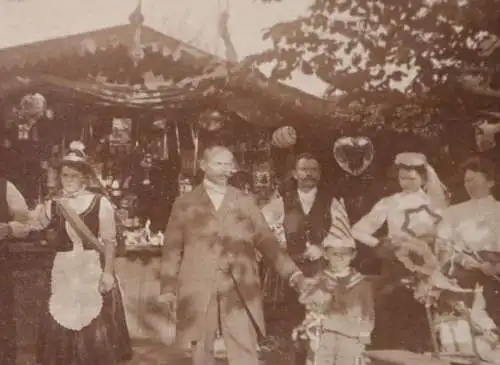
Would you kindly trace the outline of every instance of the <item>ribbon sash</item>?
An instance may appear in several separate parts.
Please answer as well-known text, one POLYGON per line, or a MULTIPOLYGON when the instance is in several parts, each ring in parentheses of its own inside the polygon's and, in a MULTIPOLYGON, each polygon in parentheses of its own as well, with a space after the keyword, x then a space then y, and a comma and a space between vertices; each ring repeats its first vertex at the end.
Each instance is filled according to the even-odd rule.
POLYGON ((83 221, 75 211, 67 206, 59 200, 55 200, 56 205, 59 211, 66 220, 80 237, 84 241, 93 245, 97 251, 104 255, 105 250, 104 246, 100 240, 94 235, 83 221))

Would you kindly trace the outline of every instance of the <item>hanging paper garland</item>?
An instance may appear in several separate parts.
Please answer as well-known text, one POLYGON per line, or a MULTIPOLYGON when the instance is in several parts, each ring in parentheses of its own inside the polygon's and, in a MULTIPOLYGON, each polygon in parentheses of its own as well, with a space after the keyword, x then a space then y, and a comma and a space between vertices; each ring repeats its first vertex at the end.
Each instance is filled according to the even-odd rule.
POLYGON ((279 148, 289 148, 295 145, 297 140, 297 134, 294 128, 290 126, 284 126, 274 131, 272 135, 272 141, 273 145, 279 148))

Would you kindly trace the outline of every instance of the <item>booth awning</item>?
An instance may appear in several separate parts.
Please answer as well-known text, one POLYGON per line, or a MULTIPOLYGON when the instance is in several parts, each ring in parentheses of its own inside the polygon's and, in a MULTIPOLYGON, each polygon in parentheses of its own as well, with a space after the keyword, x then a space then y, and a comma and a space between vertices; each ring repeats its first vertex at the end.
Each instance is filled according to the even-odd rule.
POLYGON ((147 27, 142 29, 142 41, 146 56, 138 65, 133 65, 128 55, 134 30, 130 25, 125 25, 82 34, 0 50, 0 97, 27 89, 47 89, 65 99, 81 100, 95 105, 137 109, 146 108, 150 111, 159 111, 189 107, 193 102, 206 101, 237 115, 250 122, 264 126, 276 127, 284 124, 309 127, 316 125, 330 129, 345 116, 338 109, 336 103, 319 98, 283 84, 269 81, 261 72, 238 67, 147 27))

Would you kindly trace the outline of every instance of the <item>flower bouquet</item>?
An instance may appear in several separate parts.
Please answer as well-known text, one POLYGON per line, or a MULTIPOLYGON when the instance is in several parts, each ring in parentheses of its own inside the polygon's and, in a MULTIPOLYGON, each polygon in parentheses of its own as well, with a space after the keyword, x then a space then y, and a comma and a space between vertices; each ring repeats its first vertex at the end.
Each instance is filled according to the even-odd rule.
POLYGON ((449 271, 450 261, 439 261, 428 243, 433 241, 430 236, 423 239, 411 237, 406 237, 392 241, 394 257, 399 266, 399 277, 391 277, 395 280, 411 289, 415 299, 424 305, 429 323, 436 357, 451 357, 455 358, 480 360, 500 365, 500 351, 499 340, 496 326, 486 312, 482 288, 477 285, 475 287, 463 286, 457 278, 459 267, 449 271))

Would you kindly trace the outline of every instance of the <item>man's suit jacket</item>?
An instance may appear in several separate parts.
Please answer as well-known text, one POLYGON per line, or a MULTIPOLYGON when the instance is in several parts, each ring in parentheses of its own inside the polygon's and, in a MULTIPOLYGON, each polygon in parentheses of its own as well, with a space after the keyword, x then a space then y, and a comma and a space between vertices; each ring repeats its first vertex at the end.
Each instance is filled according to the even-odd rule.
MULTIPOLYGON (((218 291, 223 296, 235 298, 234 282, 227 270, 233 271, 239 289, 249 309, 262 332, 265 333, 262 305, 262 295, 256 253, 257 249, 275 268, 280 276, 288 278, 299 269, 281 248, 274 235, 266 223, 259 209, 251 198, 237 189, 229 187, 219 209, 215 209, 204 187, 200 185, 192 191, 181 196, 174 204, 166 230, 161 269, 161 293, 173 292, 177 293, 177 340, 179 345, 186 346, 199 339, 204 329, 206 313, 211 299, 218 291)), ((234 305, 242 307, 236 298, 234 305)))

